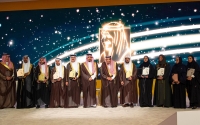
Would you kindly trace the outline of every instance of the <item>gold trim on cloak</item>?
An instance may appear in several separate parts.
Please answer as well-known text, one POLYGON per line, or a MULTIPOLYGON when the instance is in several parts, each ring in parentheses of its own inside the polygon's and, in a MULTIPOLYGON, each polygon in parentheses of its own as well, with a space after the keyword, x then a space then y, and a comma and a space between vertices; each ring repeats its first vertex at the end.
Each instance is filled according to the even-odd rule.
MULTIPOLYGON (((49 75, 49 66, 47 66, 47 74, 49 75)), ((46 72, 44 75, 45 75, 47 81, 49 78, 49 77, 50 76, 46 76, 46 72)), ((40 67, 39 65, 40 73, 43 74, 40 67)), ((39 75, 38 78, 39 80, 39 75)), ((46 68, 46 67, 45 66, 45 68, 46 68)))
MULTIPOLYGON (((11 71, 14 70, 12 69, 8 66, 2 62, 1 63, 3 66, 11 71)), ((12 64, 13 66, 13 63, 12 64)), ((13 67, 14 69, 14 66, 13 67)))
POLYGON ((114 66, 115 74, 111 74, 107 64, 106 63, 107 69, 107 70, 110 76, 115 75, 117 74, 116 69, 116 62, 114 62, 114 66))
MULTIPOLYGON (((34 65, 30 64, 29 71, 27 76, 30 75, 31 71, 31 70, 33 66, 34 65)), ((24 67, 24 66, 22 64, 22 68, 24 72, 24 67)), ((26 76, 23 76, 23 78, 26 78, 26 76)), ((24 74, 25 74, 26 73, 24 73, 24 74)))
MULTIPOLYGON (((130 70, 132 75, 133 72, 133 67, 134 69, 133 64, 132 62, 131 65, 131 69, 130 70)), ((125 63, 122 64, 125 72, 126 73, 129 71, 126 71, 124 64, 125 63)))
MULTIPOLYGON (((84 62, 84 65, 90 75, 93 75, 90 70, 89 71, 87 64, 86 66, 86 62, 84 62)), ((95 70, 97 76, 97 67, 96 69, 97 65, 96 67, 96 62, 94 62, 95 67, 92 68, 95 68, 96 72, 95 70)))
MULTIPOLYGON (((80 76, 80 63, 78 63, 78 73, 77 78, 81 77, 80 76)), ((70 66, 72 69, 73 71, 74 69, 72 65, 70 61, 70 66)))
MULTIPOLYGON (((64 66, 62 66, 62 67, 63 79, 64 77, 64 66)), ((55 74, 57 70, 55 66, 55 73, 53 74, 55 74)))

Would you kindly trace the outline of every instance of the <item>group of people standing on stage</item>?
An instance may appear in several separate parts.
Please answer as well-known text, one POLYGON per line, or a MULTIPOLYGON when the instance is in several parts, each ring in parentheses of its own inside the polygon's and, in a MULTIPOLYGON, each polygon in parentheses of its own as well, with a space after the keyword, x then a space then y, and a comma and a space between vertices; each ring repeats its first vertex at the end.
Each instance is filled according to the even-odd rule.
POLYGON ((74 108, 80 106, 80 94, 83 90, 84 107, 96 107, 96 87, 97 69, 97 65, 93 59, 92 54, 87 54, 86 61, 81 64, 76 61, 76 55, 70 55, 70 62, 66 67, 62 65, 61 59, 57 58, 55 60, 55 66, 51 68, 47 65, 47 61, 44 57, 40 58, 38 65, 34 68, 33 64, 30 63, 30 58, 24 55, 22 63, 19 68, 18 72, 10 60, 10 56, 7 54, 3 54, 2 58, 2 62, 0 64, 0 108, 14 108, 16 102, 16 108, 29 108, 34 107, 38 108, 42 107, 49 108, 47 107, 53 108, 57 107, 74 108), (23 76, 19 71, 23 71, 23 76))
POLYGON ((144 61, 140 66, 140 68, 145 67, 149 67, 149 75, 147 76, 142 76, 144 75, 139 76, 139 77, 140 99, 139 97, 140 106, 144 107, 148 106, 152 107, 151 99, 152 101, 152 85, 154 77, 156 79, 154 92, 153 105, 155 105, 159 107, 167 107, 182 108, 186 108, 186 91, 188 94, 188 98, 190 102, 190 104, 189 108, 195 109, 200 106, 200 69, 198 64, 195 60, 193 56, 191 55, 188 56, 188 62, 186 66, 182 62, 182 58, 180 57, 176 57, 176 61, 172 68, 169 67, 171 66, 167 63, 164 55, 160 55, 158 59, 158 63, 155 68, 151 65, 148 57, 146 56, 144 57, 144 61), (162 74, 162 71, 160 76, 159 69, 164 69, 162 74))
MULTIPOLYGON (((81 92, 83 93, 83 108, 95 107, 97 106, 96 93, 96 81, 98 73, 98 65, 94 60, 92 54, 86 54, 86 61, 82 63, 77 62, 76 55, 70 55, 70 61, 65 68, 62 64, 61 59, 57 58, 55 60, 55 66, 51 68, 47 64, 45 57, 40 58, 37 66, 35 67, 30 62, 30 58, 24 55, 22 63, 17 69, 23 71, 23 75, 16 71, 16 67, 12 63, 8 54, 3 54, 1 63, 0 64, 0 108, 13 108, 16 102, 16 108, 29 108, 33 107, 40 108, 40 107, 51 108, 61 107, 68 108, 76 108, 80 106, 81 92)), ((118 69, 119 64, 112 60, 112 56, 106 56, 104 61, 101 65, 100 69, 101 85, 102 83, 101 92, 101 105, 104 107, 118 107, 118 92, 120 92, 120 104, 124 107, 132 107, 138 102, 137 79, 139 79, 139 103, 141 107, 153 107, 153 105, 160 107, 169 107, 174 106, 174 108, 186 108, 186 90, 187 90, 190 106, 194 109, 200 106, 200 69, 193 56, 188 56, 188 62, 187 66, 183 65, 181 57, 176 57, 176 63, 171 69, 169 64, 167 63, 164 55, 160 55, 158 63, 155 68, 151 63, 149 57, 145 56, 142 64, 137 68, 134 63, 132 63, 130 56, 126 56, 123 63, 120 65, 120 69, 118 69), (156 79, 153 103, 152 102, 152 88, 154 79, 156 79)))

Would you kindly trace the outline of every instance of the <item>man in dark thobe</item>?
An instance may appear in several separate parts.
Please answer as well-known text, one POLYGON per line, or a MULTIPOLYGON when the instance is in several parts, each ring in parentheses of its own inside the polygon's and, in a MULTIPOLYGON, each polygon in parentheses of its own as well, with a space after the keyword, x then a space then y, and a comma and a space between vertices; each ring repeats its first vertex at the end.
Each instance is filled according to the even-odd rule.
POLYGON ((68 95, 66 96, 65 97, 65 102, 64 107, 67 108, 78 108, 80 104, 80 83, 81 85, 80 80, 81 82, 80 78, 81 74, 80 63, 79 64, 76 60, 76 56, 77 55, 74 54, 70 55, 70 61, 67 65, 66 70, 66 84, 65 95, 68 95))
POLYGON ((4 53, 2 57, 2 62, 0 62, 0 109, 5 108, 13 108, 15 104, 16 100, 15 95, 16 97, 16 90, 15 75, 16 75, 14 66, 12 62, 10 60, 10 56, 8 54, 4 53))
POLYGON ((24 73, 24 76, 18 76, 18 80, 17 95, 17 108, 30 108, 34 106, 33 100, 33 96, 32 89, 34 77, 34 66, 30 63, 30 59, 26 54, 23 58, 22 64, 20 65, 20 69, 22 69, 24 73))
POLYGON ((96 85, 97 69, 97 65, 94 61, 92 55, 93 54, 87 54, 86 58, 86 62, 82 63, 81 68, 81 74, 83 90, 83 96, 84 108, 91 107, 96 107, 96 85))
POLYGON ((61 59, 57 58, 55 60, 55 67, 52 68, 51 75, 51 89, 50 104, 50 108, 64 107, 64 100, 63 95, 65 83, 66 77, 65 79, 66 75, 66 70, 64 66, 63 67, 61 59))
POLYGON ((41 106, 45 106, 45 108, 48 108, 50 99, 50 69, 48 65, 47 66, 46 58, 42 57, 43 58, 40 58, 38 65, 35 70, 35 78, 36 84, 35 82, 36 90, 36 108, 40 108, 41 106))
POLYGON ((117 70, 117 66, 116 62, 114 62, 111 58, 111 56, 106 56, 105 62, 102 63, 101 70, 101 74, 102 90, 102 99, 101 97, 102 101, 102 106, 107 107, 117 107, 118 103, 118 96, 117 98, 118 93, 117 70))
POLYGON ((125 59, 124 63, 121 66, 119 76, 121 85, 120 94, 120 103, 121 103, 123 107, 127 107, 128 106, 133 107, 134 102, 135 103, 137 103, 138 99, 137 90, 137 74, 136 76, 137 71, 136 67, 130 60, 130 56, 126 56, 125 59))

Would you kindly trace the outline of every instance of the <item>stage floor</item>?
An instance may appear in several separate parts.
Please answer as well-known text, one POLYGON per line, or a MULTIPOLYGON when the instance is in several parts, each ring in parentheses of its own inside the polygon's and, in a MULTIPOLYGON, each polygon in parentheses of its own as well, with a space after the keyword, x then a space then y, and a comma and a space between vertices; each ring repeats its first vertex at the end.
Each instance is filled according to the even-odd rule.
MULTIPOLYGON (((0 125, 80 125, 134 125, 157 125, 164 120, 173 114, 178 111, 189 111, 193 109, 185 109, 163 108, 159 107, 147 108, 148 107, 143 108, 136 106, 133 108, 128 107, 124 108, 120 106, 116 108, 104 108, 100 106, 96 107, 98 108, 82 108, 84 107, 68 109, 58 108, 50 108, 46 109, 42 108, 38 109, 33 108, 29 109, 4 109, 0 110, 0 125)), ((200 109, 195 109, 198 110, 200 109)))

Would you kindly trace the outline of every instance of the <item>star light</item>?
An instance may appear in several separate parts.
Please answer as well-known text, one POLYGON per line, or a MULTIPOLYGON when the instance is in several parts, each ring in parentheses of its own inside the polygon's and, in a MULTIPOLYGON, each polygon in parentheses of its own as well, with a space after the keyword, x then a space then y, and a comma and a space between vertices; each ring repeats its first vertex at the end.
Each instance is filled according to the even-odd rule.
POLYGON ((13 40, 10 40, 8 44, 9 47, 13 45, 13 40))
POLYGON ((160 23, 156 22, 155 21, 155 25, 158 25, 160 23))

